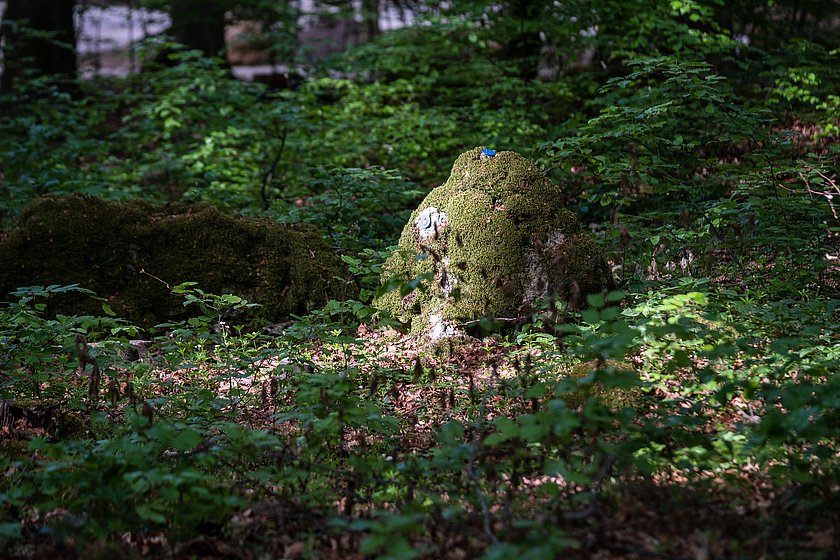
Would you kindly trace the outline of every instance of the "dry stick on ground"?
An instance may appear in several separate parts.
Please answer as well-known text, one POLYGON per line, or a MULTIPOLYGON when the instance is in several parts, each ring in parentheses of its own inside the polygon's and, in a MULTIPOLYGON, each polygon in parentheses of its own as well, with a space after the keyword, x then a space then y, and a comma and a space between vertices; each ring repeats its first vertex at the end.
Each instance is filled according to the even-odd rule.
MULTIPOLYGON (((840 196, 840 189, 834 180, 817 170, 817 174, 829 184, 831 189, 820 191, 812 189, 809 181, 802 173, 798 173, 805 185, 809 194, 820 196, 824 197, 828 203, 835 220, 840 221, 840 217, 834 205, 833 200, 835 193, 840 196)), ((780 184, 779 187, 790 192, 797 192, 780 184)))

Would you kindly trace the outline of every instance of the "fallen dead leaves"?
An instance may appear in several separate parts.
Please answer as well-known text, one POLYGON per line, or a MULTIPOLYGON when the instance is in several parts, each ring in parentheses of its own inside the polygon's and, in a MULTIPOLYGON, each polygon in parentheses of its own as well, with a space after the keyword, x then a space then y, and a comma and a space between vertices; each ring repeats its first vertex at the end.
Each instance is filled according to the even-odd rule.
MULTIPOLYGON (((390 401, 389 414, 400 420, 399 454, 424 454, 435 446, 439 428, 453 418, 469 425, 476 405, 489 385, 518 378, 526 361, 540 362, 540 352, 511 346, 492 339, 460 345, 440 355, 432 351, 421 340, 394 331, 370 329, 362 325, 353 344, 314 345, 294 357, 280 355, 240 364, 208 361, 190 368, 169 367, 158 361, 154 382, 146 383, 144 398, 171 397, 199 384, 233 403, 224 410, 231 420, 291 438, 300 434, 300 425, 275 421, 275 413, 292 403, 288 380, 309 371, 354 370, 361 391, 390 401), (374 375, 386 376, 379 385, 370 383, 374 375)), ((756 465, 742 465, 725 472, 693 472, 676 469, 647 476, 617 472, 609 476, 604 491, 592 505, 598 513, 580 522, 562 521, 564 531, 579 545, 568 550, 567 558, 623 559, 628 558, 684 558, 694 560, 735 557, 759 557, 772 552, 781 537, 791 547, 828 554, 838 549, 836 514, 821 517, 798 504, 788 488, 779 488, 756 465)), ((120 543, 145 557, 242 559, 319 557, 328 560, 363 558, 358 548, 366 533, 331 527, 329 518, 366 515, 370 505, 339 502, 327 509, 308 507, 264 494, 211 533, 173 544, 161 533, 131 533, 123 535, 120 543)), ((468 529, 437 518, 424 521, 429 534, 415 536, 414 545, 430 547, 424 558, 456 559, 481 557, 487 544, 480 526, 468 529)), ((755 422, 759 413, 754 404, 736 395, 724 406, 702 409, 710 424, 700 430, 736 429, 737 424, 755 422)), ((551 484, 573 497, 587 489, 565 483, 561 477, 523 476, 513 485, 504 471, 497 480, 510 485, 513 492, 536 496, 544 485, 551 484)), ((531 403, 526 400, 506 399, 497 395, 485 400, 487 419, 530 411, 531 403)), ((693 407, 680 392, 678 371, 673 386, 661 385, 650 395, 652 404, 668 400, 687 412, 693 407)), ((350 455, 374 442, 360 429, 347 429, 342 436, 343 453, 350 455)), ((33 558, 46 553, 55 558, 71 558, 76 553, 56 551, 50 542, 17 557, 33 558)), ((487 456, 482 461, 496 462, 505 458, 487 456)), ((551 368, 542 367, 538 374, 551 375, 551 368)), ((495 505, 491 514, 503 515, 495 505)))

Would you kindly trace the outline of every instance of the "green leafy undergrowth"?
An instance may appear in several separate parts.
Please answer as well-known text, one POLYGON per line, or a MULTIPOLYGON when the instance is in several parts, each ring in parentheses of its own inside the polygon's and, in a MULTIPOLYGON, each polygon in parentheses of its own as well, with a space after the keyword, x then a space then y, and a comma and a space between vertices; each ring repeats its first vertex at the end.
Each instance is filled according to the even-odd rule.
MULTIPOLYGON (((511 334, 465 345, 443 358, 424 353, 418 342, 392 331, 357 330, 351 301, 303 318, 273 336, 242 332, 221 322, 226 308, 245 303, 183 285, 184 303, 200 307, 201 317, 168 326, 139 363, 113 352, 128 326, 112 318, 42 319, 37 298, 68 288, 30 288, 1 313, 6 352, 2 399, 51 394, 85 414, 85 430, 71 437, 53 433, 30 440, 27 454, 5 457, 2 487, 4 551, 16 556, 24 543, 46 544, 62 539, 112 540, 129 533, 135 543, 159 534, 174 544, 210 530, 255 552, 278 553, 290 537, 313 556, 359 552, 380 558, 439 557, 457 549, 468 556, 494 558, 514 553, 540 558, 621 542, 611 524, 632 506, 624 500, 644 485, 692 493, 695 511, 711 511, 724 496, 735 508, 751 506, 750 481, 779 496, 807 492, 813 499, 795 505, 771 498, 765 509, 778 519, 793 514, 816 528, 830 523, 831 486, 840 472, 832 450, 837 441, 838 302, 824 299, 754 303, 746 293, 720 288, 703 279, 660 284, 644 292, 591 295, 586 311, 570 312, 558 301, 511 334), (94 342, 102 368, 119 381, 112 399, 103 383, 98 401, 89 393, 90 370, 78 371, 70 350, 59 345, 68 324, 94 342), (36 386, 28 373, 35 367, 45 375, 36 386), (584 544, 603 530, 601 545, 584 544), (334 553, 329 538, 344 543, 334 553)), ((747 515, 740 530, 727 533, 720 550, 764 551, 769 547, 797 547, 771 538, 773 526, 761 515, 747 515), (766 542, 750 541, 750 534, 767 535, 766 542)), ((681 517, 679 505, 659 496, 656 508, 681 517)), ((663 549, 678 554, 686 544, 675 538, 663 540, 663 549)), ((728 528, 708 520, 705 530, 722 535, 728 528)))

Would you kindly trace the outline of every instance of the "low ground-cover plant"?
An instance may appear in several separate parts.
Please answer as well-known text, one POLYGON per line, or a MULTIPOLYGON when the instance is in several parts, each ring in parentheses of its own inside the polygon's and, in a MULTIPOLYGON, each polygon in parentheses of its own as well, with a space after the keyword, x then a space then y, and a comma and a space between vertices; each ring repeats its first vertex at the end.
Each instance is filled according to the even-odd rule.
MULTIPOLYGON (((36 364, 62 381, 61 406, 81 413, 83 428, 72 434, 44 434, 5 458, 2 498, 7 553, 18 554, 17 542, 49 543, 68 538, 111 540, 124 533, 142 541, 156 534, 175 544, 213 526, 226 535, 237 533, 252 550, 270 550, 282 541, 255 538, 257 530, 299 538, 314 555, 324 553, 328 535, 375 557, 437 556, 453 548, 492 558, 515 552, 540 558, 612 544, 613 519, 628 507, 624 500, 640 484, 691 488, 702 508, 725 496, 746 508, 752 498, 738 480, 767 484, 781 495, 808 491, 815 499, 795 510, 813 521, 827 509, 838 466, 830 449, 837 439, 833 371, 838 367, 836 303, 820 299, 769 306, 752 304, 744 295, 697 279, 644 292, 591 297, 589 309, 553 322, 549 330, 539 317, 506 340, 490 338, 443 359, 425 353, 397 332, 367 339, 341 328, 318 328, 326 315, 316 313, 274 337, 237 331, 217 322, 224 306, 242 304, 183 285, 184 302, 204 306, 206 318, 175 325, 153 345, 148 369, 131 369, 116 355, 106 362, 120 381, 116 400, 90 398, 90 373, 54 356, 52 333, 64 332, 64 323, 41 319, 36 340, 21 317, 38 318, 35 297, 65 288, 20 290, 21 300, 4 310, 4 340, 10 341, 2 398, 15 399, 33 390, 26 356, 53 356, 36 364), (321 520, 315 526, 241 517, 266 505, 321 520), (408 345, 383 352, 390 338, 408 345), (125 392, 129 383, 136 387, 132 399, 125 392)), ((117 345, 124 327, 117 319, 86 319, 92 326, 110 322, 110 331, 99 334, 103 350, 117 345)), ((723 546, 758 550, 746 531, 728 536, 723 546)), ((772 529, 759 515, 747 522, 751 532, 772 529)), ((770 501, 776 516, 788 506, 770 501)))

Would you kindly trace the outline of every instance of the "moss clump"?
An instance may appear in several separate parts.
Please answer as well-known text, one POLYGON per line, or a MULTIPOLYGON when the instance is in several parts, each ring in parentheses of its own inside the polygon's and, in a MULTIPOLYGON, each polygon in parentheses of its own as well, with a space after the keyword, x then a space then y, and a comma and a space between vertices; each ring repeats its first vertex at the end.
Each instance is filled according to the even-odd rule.
MULTIPOLYGON (((29 444, 29 440, 17 439, 2 439, 0 442, 0 455, 12 460, 19 460, 31 454, 28 448, 29 444)), ((0 483, 0 488, 4 488, 4 485, 0 483)))
MULTIPOLYGON (((89 197, 74 196, 61 198, 45 197, 28 206, 17 226, 0 246, 0 293, 4 295, 20 286, 77 283, 106 298, 116 313, 143 327, 186 317, 192 310, 183 308, 181 299, 171 295, 168 286, 192 280, 208 293, 232 293, 261 304, 251 319, 271 321, 322 303, 341 294, 341 285, 334 278, 342 274, 343 264, 316 231, 289 227, 272 221, 231 217, 208 205, 182 203, 161 206, 141 201, 115 202, 89 197)), ((69 294, 50 303, 50 311, 65 313, 101 313, 98 303, 83 296, 69 294)))
POLYGON ((63 402, 57 399, 18 399, 16 400, 0 400, 0 452, 11 458, 22 458, 28 454, 28 443, 33 437, 46 436, 53 439, 68 440, 76 439, 86 436, 88 429, 88 423, 83 412, 65 409, 63 402))
POLYGON ((397 251, 386 261, 382 282, 407 282, 424 274, 433 275, 433 280, 405 297, 395 290, 378 298, 374 304, 404 322, 410 322, 412 333, 427 332, 432 339, 453 335, 463 323, 485 317, 513 317, 523 315, 535 299, 557 295, 568 298, 602 290, 612 286, 612 278, 605 261, 591 238, 583 232, 575 216, 563 206, 561 190, 544 177, 535 163, 514 152, 501 152, 492 157, 484 156, 480 147, 458 156, 447 182, 432 191, 414 212, 403 230, 397 251))
MULTIPOLYGON (((637 388, 629 389, 621 389, 617 388, 605 389, 601 383, 597 383, 583 386, 576 390, 561 396, 569 408, 575 408, 585 405, 588 399, 593 397, 601 399, 606 406, 612 410, 619 410, 626 407, 633 407, 641 395, 641 391, 637 388)), ((594 360, 580 363, 572 367, 566 377, 577 379, 581 379, 588 376, 597 369, 608 373, 633 371, 634 368, 630 364, 613 360, 608 360, 599 367, 597 361, 594 360)))

